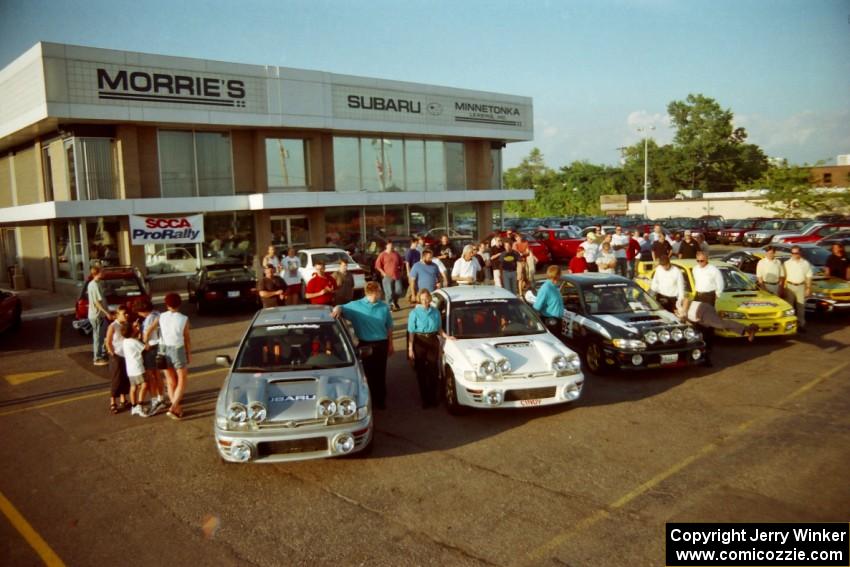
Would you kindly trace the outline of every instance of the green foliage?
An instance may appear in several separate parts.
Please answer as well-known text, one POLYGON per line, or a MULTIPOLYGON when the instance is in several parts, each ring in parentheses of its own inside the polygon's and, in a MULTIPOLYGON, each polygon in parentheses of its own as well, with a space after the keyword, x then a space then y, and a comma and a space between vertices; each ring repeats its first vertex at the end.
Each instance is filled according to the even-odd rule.
POLYGON ((850 195, 847 191, 839 192, 826 191, 812 187, 811 182, 811 166, 805 164, 801 166, 795 166, 785 162, 777 165, 771 165, 760 179, 740 187, 744 190, 765 189, 768 203, 766 207, 783 217, 790 218, 813 214, 829 212, 839 212, 850 209, 850 195))

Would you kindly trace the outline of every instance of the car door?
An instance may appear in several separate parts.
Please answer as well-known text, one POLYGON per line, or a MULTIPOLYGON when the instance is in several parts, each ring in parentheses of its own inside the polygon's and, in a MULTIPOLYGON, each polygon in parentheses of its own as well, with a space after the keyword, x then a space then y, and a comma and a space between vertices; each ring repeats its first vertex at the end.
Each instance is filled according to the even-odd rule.
POLYGON ((564 303, 565 310, 563 320, 562 333, 565 339, 571 344, 577 341, 581 336, 579 330, 581 317, 583 313, 579 288, 573 283, 565 280, 561 287, 561 293, 564 303))

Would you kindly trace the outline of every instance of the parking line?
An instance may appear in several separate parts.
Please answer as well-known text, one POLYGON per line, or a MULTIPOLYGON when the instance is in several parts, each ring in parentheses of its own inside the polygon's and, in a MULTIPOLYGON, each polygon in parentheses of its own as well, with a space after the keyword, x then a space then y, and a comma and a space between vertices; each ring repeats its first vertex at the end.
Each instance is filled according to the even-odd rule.
MULTIPOLYGON (((599 509, 554 537, 540 547, 530 552, 527 556, 527 563, 534 564, 539 562, 548 554, 559 548, 578 532, 595 524, 600 521, 609 517, 612 512, 623 507, 632 501, 648 492, 663 482, 693 463, 718 449, 726 442, 735 436, 743 433, 763 418, 752 418, 737 426, 733 432, 725 436, 721 440, 707 444, 695 453, 689 456, 641 484, 604 508, 599 509)), ((849 365, 850 362, 844 362, 820 375, 783 398, 775 405, 779 407, 810 390, 849 365)))
MULTIPOLYGON (((0 417, 56 406, 86 399, 105 396, 106 390, 80 395, 44 403, 4 411, 0 412, 0 417)), ((226 370, 226 368, 221 367, 199 372, 195 374, 190 374, 189 379, 201 377, 217 373, 226 370)))
POLYGON ((48 567, 65 567, 65 563, 59 557, 5 496, 0 491, 0 510, 8 519, 12 525, 23 537, 48 567))
POLYGON ((55 329, 54 350, 59 350, 61 343, 61 327, 63 318, 60 314, 56 319, 55 329))

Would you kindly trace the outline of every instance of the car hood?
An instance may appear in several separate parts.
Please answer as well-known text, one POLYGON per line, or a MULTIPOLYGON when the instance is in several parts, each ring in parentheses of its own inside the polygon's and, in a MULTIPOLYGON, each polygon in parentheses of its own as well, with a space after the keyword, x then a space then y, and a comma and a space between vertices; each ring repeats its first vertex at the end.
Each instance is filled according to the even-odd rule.
POLYGON ((465 369, 474 370, 484 361, 488 359, 498 363, 501 359, 507 359, 511 366, 511 373, 525 373, 548 372, 552 370, 552 360, 559 355, 570 357, 576 353, 565 346, 551 334, 545 334, 478 339, 463 339, 447 341, 445 351, 453 362, 462 362, 465 369))
POLYGON ((358 371, 358 366, 314 372, 258 373, 232 373, 226 385, 227 391, 224 397, 224 407, 219 409, 225 411, 233 403, 249 404, 256 401, 263 403, 267 409, 267 422, 314 419, 318 417, 317 408, 319 402, 324 399, 338 400, 343 397, 351 397, 361 407, 368 403, 368 390, 358 371))
POLYGON ((842 279, 829 276, 814 276, 812 284, 813 291, 826 291, 843 293, 850 292, 850 282, 842 279))
POLYGON ((778 297, 762 290, 756 291, 725 292, 718 297, 715 308, 719 311, 730 311, 743 313, 749 315, 767 315, 780 313, 775 316, 781 316, 781 312, 792 308, 790 304, 778 297))
POLYGON ((664 310, 658 310, 639 313, 609 314, 598 314, 585 316, 589 320, 594 321, 606 328, 612 338, 629 336, 633 334, 641 335, 645 332, 651 330, 657 330, 661 328, 686 327, 674 314, 664 310))

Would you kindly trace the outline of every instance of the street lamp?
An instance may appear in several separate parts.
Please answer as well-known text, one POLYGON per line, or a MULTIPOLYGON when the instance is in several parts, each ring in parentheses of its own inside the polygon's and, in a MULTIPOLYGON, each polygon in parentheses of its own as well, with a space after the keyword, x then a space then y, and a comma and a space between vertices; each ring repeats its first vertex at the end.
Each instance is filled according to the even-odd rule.
POLYGON ((649 185, 648 178, 648 136, 647 132, 655 130, 655 126, 649 126, 636 129, 639 132, 644 133, 645 157, 644 182, 644 189, 643 208, 644 218, 648 220, 648 189, 649 185))

